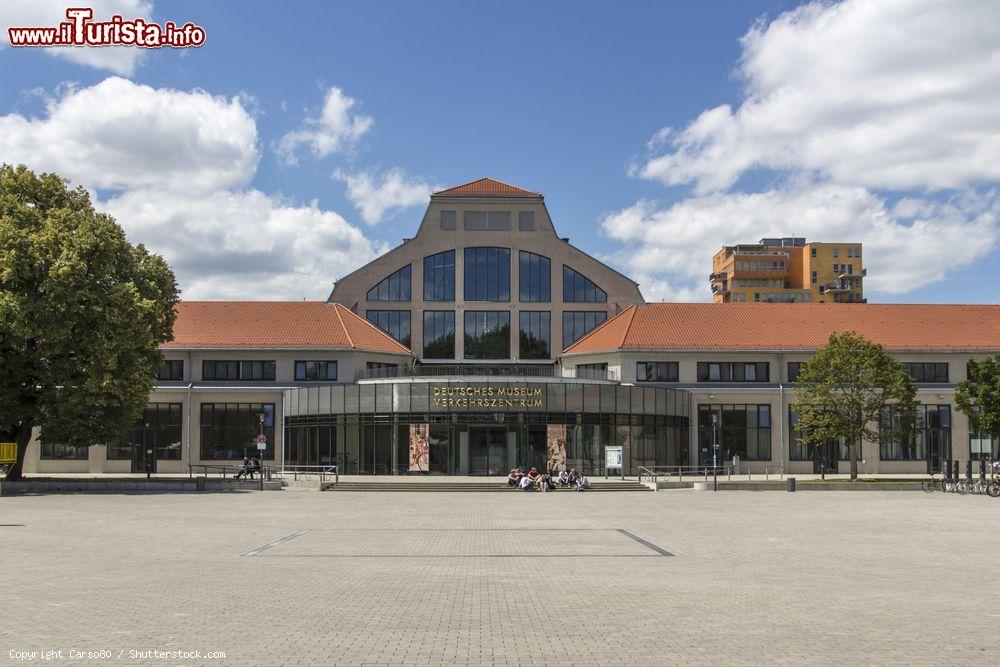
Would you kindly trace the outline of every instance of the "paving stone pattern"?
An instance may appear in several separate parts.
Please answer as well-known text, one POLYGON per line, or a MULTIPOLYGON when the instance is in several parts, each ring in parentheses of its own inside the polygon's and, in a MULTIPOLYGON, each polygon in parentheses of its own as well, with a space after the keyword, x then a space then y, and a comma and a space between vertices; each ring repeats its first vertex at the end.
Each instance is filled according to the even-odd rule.
POLYGON ((113 659, 89 661, 95 664, 327 665, 332 664, 897 664, 1000 664, 1000 500, 946 494, 838 492, 823 493, 662 491, 648 494, 262 493, 11 496, 0 498, 0 559, 6 579, 0 605, 0 659, 11 662, 8 651, 111 650, 113 659), (225 659, 132 659, 130 650, 225 651, 225 659), (666 557, 630 535, 673 555, 666 557))

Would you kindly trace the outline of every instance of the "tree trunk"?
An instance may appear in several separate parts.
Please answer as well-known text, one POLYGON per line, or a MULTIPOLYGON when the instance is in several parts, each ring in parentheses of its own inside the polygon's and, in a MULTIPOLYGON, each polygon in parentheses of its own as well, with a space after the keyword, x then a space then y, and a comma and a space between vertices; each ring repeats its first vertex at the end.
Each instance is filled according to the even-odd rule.
POLYGON ((849 444, 850 464, 850 479, 856 482, 858 475, 857 440, 857 438, 852 434, 849 444))
POLYGON ((7 477, 8 481, 18 480, 22 478, 22 472, 26 451, 31 438, 32 428, 30 424, 21 424, 15 430, 16 434, 15 438, 17 453, 17 459, 9 471, 7 477))

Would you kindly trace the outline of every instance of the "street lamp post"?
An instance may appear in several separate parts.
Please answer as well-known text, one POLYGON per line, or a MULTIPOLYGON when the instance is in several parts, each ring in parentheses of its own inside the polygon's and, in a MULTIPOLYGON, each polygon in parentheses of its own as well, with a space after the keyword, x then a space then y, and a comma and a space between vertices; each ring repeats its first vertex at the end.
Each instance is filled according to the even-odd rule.
POLYGON ((267 449, 262 450, 260 447, 260 443, 264 435, 263 431, 265 419, 267 415, 263 412, 258 413, 259 427, 258 450, 260 465, 259 475, 260 479, 260 490, 264 491, 264 475, 263 452, 267 449))
POLYGON ((717 468, 718 460, 718 453, 719 447, 717 433, 717 416, 713 413, 712 418, 713 448, 713 488, 716 493, 718 490, 718 472, 717 468))

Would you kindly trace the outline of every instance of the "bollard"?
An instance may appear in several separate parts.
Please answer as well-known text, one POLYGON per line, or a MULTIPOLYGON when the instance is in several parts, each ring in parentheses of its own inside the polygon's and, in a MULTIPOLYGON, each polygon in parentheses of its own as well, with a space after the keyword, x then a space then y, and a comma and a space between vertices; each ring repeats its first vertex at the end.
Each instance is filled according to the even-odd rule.
POLYGON ((796 478, 790 476, 787 480, 787 492, 796 492, 796 478))
POLYGON ((196 484, 196 491, 206 491, 206 485, 207 479, 204 477, 195 478, 196 484))

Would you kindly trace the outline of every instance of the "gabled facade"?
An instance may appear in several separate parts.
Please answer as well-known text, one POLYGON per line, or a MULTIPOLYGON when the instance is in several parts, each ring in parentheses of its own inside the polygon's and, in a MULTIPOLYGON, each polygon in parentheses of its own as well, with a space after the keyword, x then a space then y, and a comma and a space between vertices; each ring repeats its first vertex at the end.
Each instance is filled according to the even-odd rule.
POLYGON ((409 347, 421 362, 459 364, 505 363, 552 364, 563 349, 602 322, 632 305, 644 302, 636 283, 558 237, 542 195, 489 178, 434 193, 414 237, 337 282, 328 301, 339 303, 375 323, 409 347))

